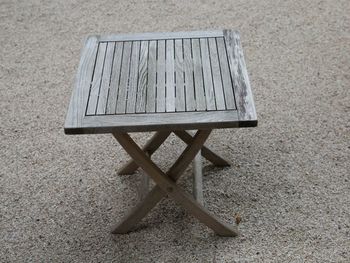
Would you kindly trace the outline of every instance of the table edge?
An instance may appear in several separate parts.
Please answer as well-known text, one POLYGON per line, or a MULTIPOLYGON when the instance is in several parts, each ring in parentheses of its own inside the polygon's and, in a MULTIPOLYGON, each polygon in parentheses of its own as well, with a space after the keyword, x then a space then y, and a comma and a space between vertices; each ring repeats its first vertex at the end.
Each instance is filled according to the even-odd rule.
POLYGON ((115 131, 126 132, 142 132, 149 131, 172 130, 206 129, 229 128, 252 127, 257 126, 257 120, 239 121, 237 110, 232 110, 230 111, 196 112, 188 112, 140 114, 113 115, 87 116, 84 118, 81 126, 65 126, 64 130, 66 134, 83 134, 110 133, 115 131))

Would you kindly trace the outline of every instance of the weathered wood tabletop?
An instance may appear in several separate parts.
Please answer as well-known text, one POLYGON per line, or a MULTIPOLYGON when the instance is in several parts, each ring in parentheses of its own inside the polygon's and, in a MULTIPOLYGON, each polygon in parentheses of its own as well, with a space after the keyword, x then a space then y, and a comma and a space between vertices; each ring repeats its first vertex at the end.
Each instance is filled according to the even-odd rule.
POLYGON ((145 131, 200 129, 209 128, 251 127, 257 125, 257 119, 245 62, 238 32, 230 30, 219 31, 129 34, 121 35, 91 36, 87 39, 81 55, 81 59, 65 124, 65 133, 69 134, 90 133, 110 133, 116 131, 128 132, 145 131))

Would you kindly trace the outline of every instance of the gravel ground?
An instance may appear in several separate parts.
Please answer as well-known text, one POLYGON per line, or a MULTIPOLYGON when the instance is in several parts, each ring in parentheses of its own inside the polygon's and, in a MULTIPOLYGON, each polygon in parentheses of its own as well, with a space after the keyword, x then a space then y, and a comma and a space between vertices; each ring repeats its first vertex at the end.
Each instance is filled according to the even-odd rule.
MULTIPOLYGON (((348 0, 332 1, 293 0, 177 1, 43 1, 38 0, 18 1, 0 0, 1 45, 0 60, 1 95, 0 100, 0 262, 350 262, 350 125, 350 4, 348 0), (197 30, 231 28, 240 30, 259 120, 259 128, 234 130, 216 130, 207 144, 221 152, 233 163, 232 168, 218 169, 205 162, 205 191, 206 207, 229 222, 234 222, 234 214, 238 213, 243 217, 239 227, 241 234, 238 238, 221 238, 199 223, 171 201, 165 200, 140 224, 138 230, 127 235, 110 235, 110 229, 138 199, 136 189, 141 173, 130 176, 118 176, 116 170, 128 159, 127 155, 110 135, 66 136, 62 130, 83 40, 89 34, 130 32, 197 30)), ((166 169, 185 146, 172 136, 154 157, 166 169)), ((191 168, 180 183, 189 189, 191 184, 191 168)), ((133 134, 140 143, 145 142, 150 134, 133 134)))

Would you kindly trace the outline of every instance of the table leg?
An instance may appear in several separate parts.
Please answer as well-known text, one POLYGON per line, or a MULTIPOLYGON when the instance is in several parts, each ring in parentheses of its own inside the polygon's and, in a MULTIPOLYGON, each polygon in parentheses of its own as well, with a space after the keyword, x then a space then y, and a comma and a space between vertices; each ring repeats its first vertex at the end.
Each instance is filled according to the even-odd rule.
MULTIPOLYGON (((160 147, 163 142, 167 139, 171 132, 156 132, 143 148, 143 151, 148 153, 150 157, 159 147, 160 147)), ((136 171, 139 166, 132 160, 131 160, 123 166, 118 172, 118 174, 123 175, 127 175, 132 174, 136 171)))
MULTIPOLYGON (((111 233, 125 233, 129 232, 134 225, 147 215, 150 210, 166 195, 159 186, 155 186, 143 200, 123 218, 119 224, 115 228, 111 233)), ((194 136, 194 143, 186 147, 186 148, 177 160, 171 167, 167 173, 168 176, 175 182, 179 179, 181 175, 185 170, 191 162, 193 158, 199 150, 201 146, 199 145, 203 144, 209 135, 202 135, 198 134, 194 136)))
MULTIPOLYGON (((201 155, 212 163, 217 166, 230 166, 230 164, 228 161, 221 157, 216 153, 211 150, 205 146, 203 146, 201 151, 201 155)), ((190 135, 187 131, 177 130, 179 131, 174 131, 174 132, 179 138, 185 142, 185 143, 190 144, 193 142, 193 138, 191 134, 190 135)))
MULTIPOLYGON (((163 173, 159 167, 155 165, 152 161, 136 143, 132 140, 128 134, 124 133, 117 133, 116 131, 113 135, 139 166, 153 179, 164 194, 167 194, 190 213, 200 221, 215 231, 218 235, 227 236, 233 236, 237 235, 237 231, 235 227, 227 224, 218 219, 202 206, 198 203, 189 195, 176 185, 174 178, 172 178, 170 169, 168 174, 163 173)), ((210 130, 199 130, 195 136, 198 140, 196 140, 186 149, 188 154, 182 155, 180 157, 175 163, 172 168, 173 168, 174 175, 179 176, 186 168, 201 148, 211 132, 210 130)))
POLYGON ((203 190, 203 185, 202 166, 202 161, 201 150, 200 150, 195 157, 193 163, 193 195, 195 199, 198 202, 202 205, 204 205, 203 190))

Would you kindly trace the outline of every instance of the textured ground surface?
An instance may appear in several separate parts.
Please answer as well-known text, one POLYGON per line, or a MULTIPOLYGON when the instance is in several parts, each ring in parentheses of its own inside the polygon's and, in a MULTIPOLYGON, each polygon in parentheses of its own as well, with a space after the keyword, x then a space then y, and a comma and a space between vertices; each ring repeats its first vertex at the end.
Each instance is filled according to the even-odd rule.
MULTIPOLYGON (((350 249, 350 125, 350 4, 348 0, 336 1, 255 0, 217 1, 51 1, 10 1, 0 0, 0 91, 0 262, 258 262, 350 262, 350 249), (109 233, 110 228, 131 207, 137 202, 136 188, 140 175, 119 177, 115 171, 129 158, 111 136, 66 136, 63 132, 63 125, 83 39, 87 34, 130 32, 198 30, 198 29, 234 28, 240 31, 257 107, 259 127, 255 129, 219 130, 212 134, 208 144, 225 155, 233 163, 232 167, 221 170, 205 164, 205 196, 208 208, 229 222, 234 222, 234 213, 242 214, 241 235, 236 238, 219 238, 170 201, 163 201, 141 224, 139 230, 128 235, 114 236, 109 233)), ((165 169, 184 147, 172 136, 154 157, 165 169)), ((189 188, 191 182, 189 169, 182 183, 189 188)), ((134 134, 138 141, 144 142, 149 134, 134 134)))

